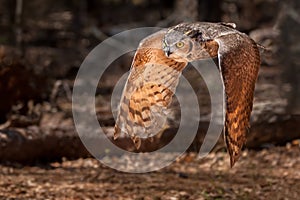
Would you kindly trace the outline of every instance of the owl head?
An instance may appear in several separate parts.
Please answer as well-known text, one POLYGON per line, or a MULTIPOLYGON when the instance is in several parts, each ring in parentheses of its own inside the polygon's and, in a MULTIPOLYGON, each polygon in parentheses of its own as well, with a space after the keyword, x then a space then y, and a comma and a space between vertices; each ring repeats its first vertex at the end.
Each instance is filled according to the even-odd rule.
POLYGON ((190 29, 186 30, 170 29, 165 35, 162 41, 162 48, 166 56, 171 58, 179 62, 189 62, 194 60, 197 58, 204 58, 215 57, 217 52, 217 45, 214 41, 214 45, 211 39, 204 37, 202 33, 198 30, 190 29), (216 48, 211 49, 215 46, 216 48), (212 53, 214 54, 212 57, 212 53))
POLYGON ((193 48, 193 44, 194 46, 192 39, 186 35, 181 33, 181 32, 173 30, 167 32, 163 39, 162 44, 163 51, 164 51, 166 56, 171 58, 177 61, 181 61, 184 62, 188 61, 187 56, 191 51, 193 48))

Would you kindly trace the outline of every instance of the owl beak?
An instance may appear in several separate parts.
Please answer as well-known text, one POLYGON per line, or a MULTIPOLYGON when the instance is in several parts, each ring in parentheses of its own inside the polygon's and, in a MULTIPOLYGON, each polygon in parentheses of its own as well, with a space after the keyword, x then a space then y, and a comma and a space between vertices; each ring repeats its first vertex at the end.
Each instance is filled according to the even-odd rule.
POLYGON ((169 57, 171 53, 170 48, 171 47, 165 46, 163 49, 163 50, 165 53, 166 57, 169 57))

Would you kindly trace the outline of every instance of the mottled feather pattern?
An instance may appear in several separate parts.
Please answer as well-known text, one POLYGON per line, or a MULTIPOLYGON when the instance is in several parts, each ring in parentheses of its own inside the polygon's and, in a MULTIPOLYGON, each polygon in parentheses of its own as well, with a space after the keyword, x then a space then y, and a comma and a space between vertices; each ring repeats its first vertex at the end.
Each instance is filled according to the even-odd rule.
POLYGON ((211 23, 201 22, 197 23, 182 23, 168 29, 167 31, 163 30, 149 36, 141 42, 133 60, 131 70, 121 99, 119 112, 115 127, 115 139, 122 133, 130 136, 138 149, 141 144, 140 138, 146 138, 152 136, 162 129, 168 116, 168 108, 171 102, 176 89, 181 72, 186 66, 188 62, 204 59, 218 57, 220 74, 224 85, 225 104, 224 135, 232 166, 240 156, 242 147, 246 141, 246 134, 250 126, 250 117, 252 109, 254 90, 260 64, 260 57, 257 44, 245 34, 240 32, 235 29, 235 24, 229 23, 211 23))
POLYGON ((232 45, 231 50, 222 52, 222 49, 220 49, 221 56, 220 61, 223 79, 225 88, 226 106, 225 127, 224 132, 225 140, 231 160, 231 167, 236 162, 240 155, 241 150, 246 140, 246 134, 250 127, 250 117, 252 109, 255 84, 257 78, 260 62, 260 57, 258 47, 250 38, 245 35, 228 34, 217 39, 226 41, 226 45, 232 45))
POLYGON ((223 81, 225 90, 225 107, 226 111, 225 118, 225 124, 224 131, 225 141, 230 157, 231 165, 232 167, 239 157, 243 146, 246 141, 246 134, 250 126, 250 117, 252 109, 254 90, 260 64, 260 57, 257 45, 253 40, 246 35, 234 29, 235 26, 231 24, 217 23, 203 23, 182 23, 172 28, 178 32, 187 33, 193 38, 196 34, 194 41, 200 43, 202 49, 194 49, 196 50, 190 58, 194 60, 199 60, 207 58, 207 53, 213 58, 216 53, 216 46, 218 47, 219 67, 223 81), (218 45, 214 45, 216 41, 218 45), (202 50, 203 48, 206 52, 202 50))
POLYGON ((148 138, 158 133, 166 126, 166 122, 168 115, 168 108, 171 102, 182 71, 187 64, 183 62, 177 62, 165 56, 161 46, 163 35, 161 32, 157 32, 154 38, 152 34, 151 36, 142 41, 135 55, 127 82, 122 96, 117 121, 116 120, 114 139, 118 138, 122 134, 128 135, 132 138, 136 148, 139 148, 141 144, 141 138, 148 138))

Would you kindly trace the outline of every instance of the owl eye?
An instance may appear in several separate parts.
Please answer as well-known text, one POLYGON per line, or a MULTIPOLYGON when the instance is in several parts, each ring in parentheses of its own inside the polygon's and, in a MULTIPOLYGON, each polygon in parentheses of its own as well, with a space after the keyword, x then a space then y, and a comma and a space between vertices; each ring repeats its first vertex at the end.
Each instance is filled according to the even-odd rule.
POLYGON ((176 47, 180 48, 184 46, 184 43, 182 42, 178 42, 177 44, 176 42, 176 47))

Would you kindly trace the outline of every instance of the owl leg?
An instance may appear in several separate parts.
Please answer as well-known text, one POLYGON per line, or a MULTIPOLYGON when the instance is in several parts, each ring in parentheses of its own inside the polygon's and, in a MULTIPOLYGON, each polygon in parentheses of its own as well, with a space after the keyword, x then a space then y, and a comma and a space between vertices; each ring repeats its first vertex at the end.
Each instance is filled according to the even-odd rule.
POLYGON ((118 139, 120 135, 120 131, 121 131, 119 127, 116 125, 115 124, 113 138, 114 140, 118 139))
POLYGON ((149 140, 151 144, 154 140, 154 136, 153 136, 149 138, 148 137, 148 142, 149 140))
POLYGON ((141 145, 141 138, 137 136, 132 136, 131 138, 137 150, 138 149, 139 149, 141 145))

